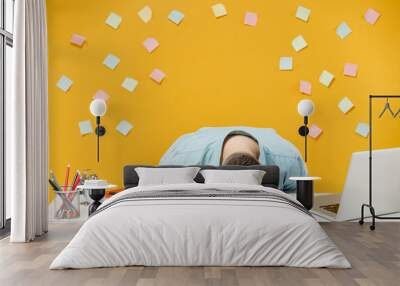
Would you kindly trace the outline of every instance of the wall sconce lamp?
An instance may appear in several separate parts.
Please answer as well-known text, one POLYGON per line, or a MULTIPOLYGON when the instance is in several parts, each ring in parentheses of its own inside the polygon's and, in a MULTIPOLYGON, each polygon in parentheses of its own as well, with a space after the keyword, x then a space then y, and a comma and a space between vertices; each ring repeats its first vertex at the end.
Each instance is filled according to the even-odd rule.
POLYGON ((106 131, 105 127, 101 125, 100 124, 100 117, 104 116, 107 110, 107 106, 105 101, 101 99, 94 99, 90 104, 90 113, 96 117, 96 124, 97 126, 95 130, 95 134, 97 135, 97 162, 99 162, 99 137, 105 135, 106 131))
POLYGON ((304 122, 303 124, 298 130, 299 135, 303 136, 305 140, 304 152, 305 162, 307 162, 307 138, 309 133, 308 122, 308 117, 312 115, 314 111, 314 102, 308 99, 305 99, 300 101, 297 108, 300 115, 304 117, 304 122))

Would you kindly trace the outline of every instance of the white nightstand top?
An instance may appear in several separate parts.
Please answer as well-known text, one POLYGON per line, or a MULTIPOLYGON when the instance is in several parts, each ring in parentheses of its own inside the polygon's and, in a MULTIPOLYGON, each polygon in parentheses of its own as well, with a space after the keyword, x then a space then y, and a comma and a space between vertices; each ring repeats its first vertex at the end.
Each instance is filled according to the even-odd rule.
POLYGON ((304 176, 306 177, 291 177, 288 179, 295 181, 308 181, 321 180, 321 177, 315 177, 309 176, 311 177, 304 176))
POLYGON ((76 188, 79 189, 93 189, 91 190, 98 189, 106 189, 115 188, 118 186, 116 185, 110 184, 106 186, 95 186, 81 185, 76 188))

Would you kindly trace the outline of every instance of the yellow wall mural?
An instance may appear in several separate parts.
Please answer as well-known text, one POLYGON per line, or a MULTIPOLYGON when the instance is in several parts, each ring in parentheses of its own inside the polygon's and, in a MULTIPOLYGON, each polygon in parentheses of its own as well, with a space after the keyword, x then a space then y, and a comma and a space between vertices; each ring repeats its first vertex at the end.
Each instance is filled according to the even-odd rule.
MULTIPOLYGON (((309 120, 323 129, 323 133, 318 140, 309 139, 309 169, 311 174, 324 178, 315 188, 321 192, 337 192, 342 190, 350 157, 353 152, 367 149, 368 140, 356 134, 355 129, 359 122, 367 122, 368 95, 372 93, 400 93, 400 0, 350 0, 319 1, 315 0, 243 1, 150 0, 146 1, 72 0, 66 1, 48 0, 49 77, 50 167, 62 179, 68 161, 74 169, 93 169, 103 178, 122 186, 122 169, 125 164, 138 163, 157 164, 162 154, 178 136, 205 126, 227 126, 242 125, 274 128, 284 137, 291 141, 302 151, 304 141, 296 132, 302 121, 296 110, 298 101, 307 97, 314 101, 317 110, 309 120), (81 136, 77 122, 87 120, 96 121, 89 111, 89 105, 96 91, 102 89, 110 95, 107 114, 101 119, 108 132, 101 139, 101 163, 96 162, 96 139, 94 134, 81 136), (323 69, 335 74, 335 80, 328 89, 317 81, 323 69), (55 86, 61 75, 66 75, 75 82, 66 94, 55 86), (294 71, 279 71, 279 59, 283 56, 293 56, 294 71), (363 17, 369 7, 381 12, 381 16, 375 25, 368 24, 363 17), (294 16, 299 5, 312 9, 310 19, 306 24, 294 16), (347 96, 356 107, 345 116, 337 107, 340 100, 347 96), (337 26, 344 21, 351 27, 352 33, 342 41, 335 33, 337 26), (114 130, 121 120, 127 120, 135 126, 126 137, 114 130), (111 11, 122 17, 121 26, 115 30, 104 22, 111 11), (110 52, 122 60, 114 70, 109 69, 101 63, 110 52), (147 4, 153 9, 152 19, 145 24, 136 13, 147 4), (301 34, 309 45, 298 53, 291 46, 292 39, 301 34), (213 14, 210 6, 219 2, 225 5, 228 15, 217 19, 213 14), (179 26, 166 19, 173 8, 183 12, 185 16, 179 26), (155 67, 165 72, 167 78, 159 85, 148 77, 155 67), (344 63, 358 64, 357 78, 343 76, 344 63), (132 94, 120 86, 127 76, 140 82, 132 94), (257 12, 258 20, 256 27, 243 25, 246 11, 257 12), (143 46, 143 40, 154 37, 161 45, 150 54, 143 46), (299 80, 312 82, 312 95, 304 95, 299 92, 299 80), (86 36, 86 43, 81 47, 70 45, 70 38, 75 33, 86 36)), ((375 133, 376 147, 385 148, 399 145, 399 118, 395 119, 378 119, 375 133)), ((400 101, 391 103, 396 111, 400 107, 400 101)), ((375 108, 384 108, 382 103, 375 108)))

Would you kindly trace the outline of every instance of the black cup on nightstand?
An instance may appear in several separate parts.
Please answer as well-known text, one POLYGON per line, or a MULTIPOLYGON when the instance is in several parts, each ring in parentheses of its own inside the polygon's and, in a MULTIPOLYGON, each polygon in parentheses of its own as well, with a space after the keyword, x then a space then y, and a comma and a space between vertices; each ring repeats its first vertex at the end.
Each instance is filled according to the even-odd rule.
POLYGON ((88 208, 89 216, 94 212, 97 210, 97 209, 101 204, 100 200, 105 196, 105 189, 89 189, 88 192, 89 196, 93 201, 89 206, 88 208))

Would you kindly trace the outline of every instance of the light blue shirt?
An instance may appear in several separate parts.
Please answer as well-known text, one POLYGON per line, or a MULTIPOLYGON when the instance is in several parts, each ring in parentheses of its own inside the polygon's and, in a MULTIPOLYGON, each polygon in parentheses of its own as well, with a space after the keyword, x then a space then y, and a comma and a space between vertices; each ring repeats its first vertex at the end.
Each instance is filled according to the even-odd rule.
POLYGON ((286 192, 296 191, 296 183, 288 178, 292 176, 307 176, 307 170, 304 162, 298 150, 294 145, 277 134, 275 130, 270 128, 236 127, 224 127, 218 128, 206 127, 198 130, 192 133, 186 134, 178 138, 162 157, 160 161, 160 165, 212 165, 216 166, 220 165, 220 161, 223 144, 226 137, 230 133, 234 131, 242 131, 254 137, 258 142, 260 150, 260 155, 259 160, 262 165, 277 165, 280 169, 280 177, 279 188, 286 192))

